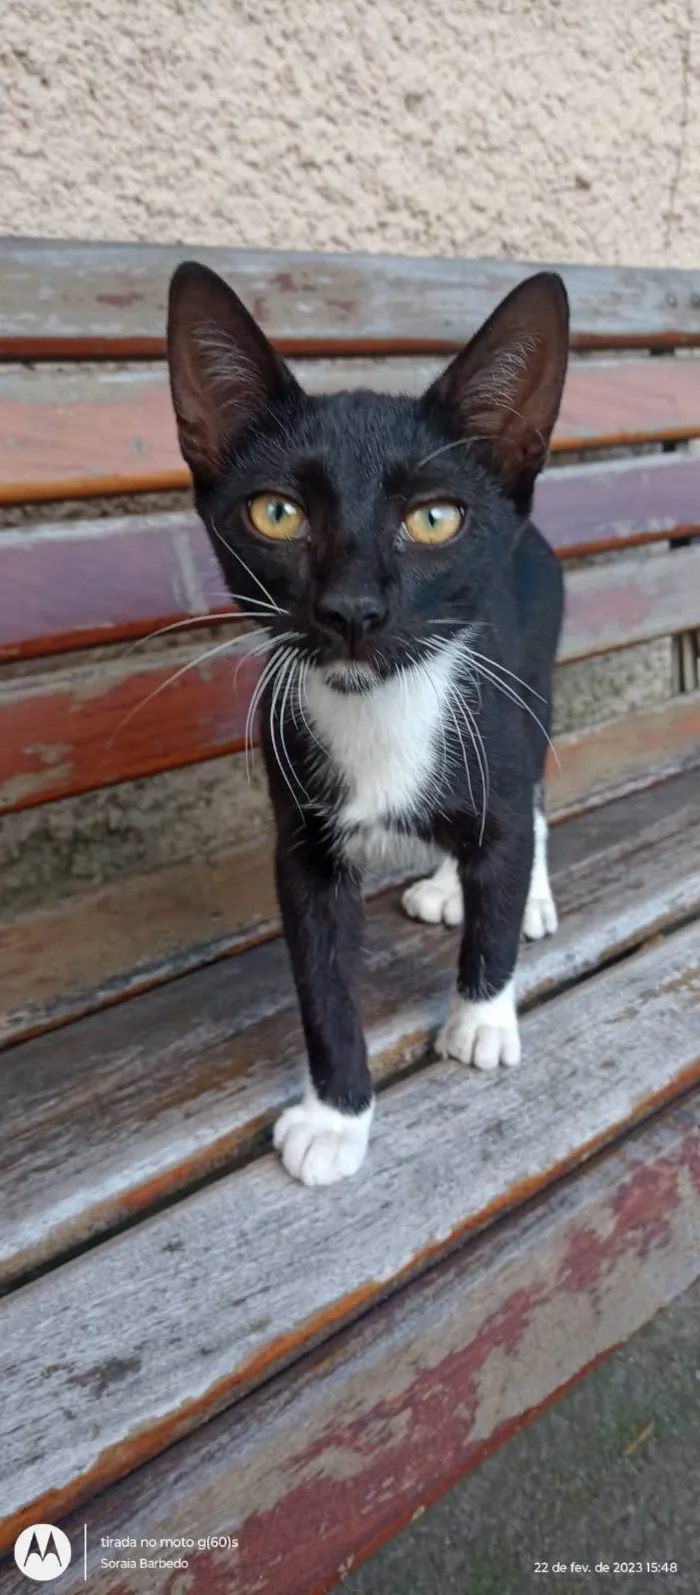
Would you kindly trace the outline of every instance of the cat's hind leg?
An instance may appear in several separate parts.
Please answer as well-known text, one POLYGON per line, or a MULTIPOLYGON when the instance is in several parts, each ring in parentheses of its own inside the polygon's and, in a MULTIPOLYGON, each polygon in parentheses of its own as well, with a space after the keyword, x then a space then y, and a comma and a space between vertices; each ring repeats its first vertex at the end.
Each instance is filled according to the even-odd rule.
POLYGON ((558 917, 549 879, 547 855, 548 826, 544 808, 544 796, 543 785, 540 781, 535 788, 533 817, 534 829, 534 850, 532 871, 523 922, 523 933, 527 939, 536 940, 555 933, 558 926, 558 917))
POLYGON ((402 906, 409 917, 431 924, 444 923, 449 926, 460 926, 463 919, 463 895, 456 860, 448 855, 438 867, 432 876, 417 881, 407 888, 402 895, 402 906))

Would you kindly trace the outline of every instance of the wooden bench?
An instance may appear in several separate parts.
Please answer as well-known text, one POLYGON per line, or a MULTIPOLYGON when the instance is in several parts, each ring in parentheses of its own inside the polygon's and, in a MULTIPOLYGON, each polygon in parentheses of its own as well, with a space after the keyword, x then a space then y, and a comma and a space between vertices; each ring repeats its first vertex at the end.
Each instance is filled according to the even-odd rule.
MULTIPOLYGON (((700 287, 693 273, 563 268, 573 308, 574 354, 551 466, 538 488, 536 520, 570 569, 561 666, 672 635, 675 669, 667 700, 560 736, 549 788, 553 885, 562 920, 557 937, 524 949, 519 969, 525 1063, 494 1077, 431 1059, 429 1041, 446 1005, 455 953, 453 933, 403 918, 395 888, 376 889, 368 906, 365 1012, 374 1070, 383 1098, 366 1170, 352 1182, 313 1193, 289 1180, 270 1150, 269 1124, 301 1088, 303 1053, 296 1003, 278 926, 267 843, 131 874, 0 922, 0 1188, 2 1552, 30 1522, 62 1524, 75 1553, 61 1591, 82 1590, 85 1533, 91 1590, 117 1595, 174 1595, 172 1568, 139 1569, 139 1557, 186 1557, 194 1595, 322 1592, 691 1283, 700 1271, 700 702, 696 642, 700 612, 700 460, 685 444, 700 436, 700 287), (100 1538, 144 1539, 135 1550, 109 1551, 100 1538), (132 1557, 136 1570, 101 1567, 101 1558, 132 1557)), ((50 503, 185 488, 161 357, 167 279, 178 258, 193 252, 232 279, 308 385, 420 386, 528 268, 514 263, 364 259, 5 241, 0 256, 0 505, 46 505, 0 533, 0 814, 8 815, 239 750, 258 662, 241 643, 200 663, 202 629, 235 621, 203 533, 190 510, 68 516, 50 503), (191 621, 192 643, 143 655, 134 643, 178 622, 191 621)), ((7 1557, 0 1592, 17 1591, 17 1570, 7 1557)))

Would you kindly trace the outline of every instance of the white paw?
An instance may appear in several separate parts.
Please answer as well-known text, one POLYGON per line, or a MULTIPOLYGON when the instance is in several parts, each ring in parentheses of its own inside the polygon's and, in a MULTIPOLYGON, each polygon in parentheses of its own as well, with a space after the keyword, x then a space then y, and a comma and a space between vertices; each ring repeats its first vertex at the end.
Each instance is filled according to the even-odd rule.
POLYGON ((493 1070, 501 1064, 511 1067, 520 1063, 521 1048, 514 996, 513 980, 496 996, 489 1000, 472 1002, 457 995, 453 998, 451 1014, 437 1037, 436 1048, 440 1056, 453 1058, 484 1070, 493 1070))
POLYGON ((408 916, 426 923, 444 923, 449 926, 459 926, 463 921, 463 898, 456 865, 452 858, 446 858, 431 877, 420 880, 407 888, 402 897, 402 905, 408 916))
POLYGON ((351 1116, 321 1102, 311 1091, 301 1104, 286 1109, 276 1123, 273 1137, 275 1148, 280 1152, 283 1164, 292 1176, 307 1185, 328 1185, 355 1174, 365 1159, 373 1111, 373 1104, 360 1115, 351 1116))
POLYGON ((546 894, 538 897, 529 895, 526 906, 523 923, 523 933, 527 939, 536 940, 555 933, 558 927, 558 918, 555 904, 551 892, 548 888, 546 894))

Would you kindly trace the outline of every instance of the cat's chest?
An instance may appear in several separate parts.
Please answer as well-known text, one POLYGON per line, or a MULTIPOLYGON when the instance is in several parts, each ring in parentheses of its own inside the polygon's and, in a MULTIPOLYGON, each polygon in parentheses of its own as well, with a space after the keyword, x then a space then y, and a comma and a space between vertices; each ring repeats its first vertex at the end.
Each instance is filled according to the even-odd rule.
POLYGON ((340 783, 342 797, 334 819, 339 829, 372 831, 396 824, 408 826, 419 817, 436 783, 440 751, 444 746, 444 723, 452 662, 442 656, 427 669, 413 666, 364 693, 343 694, 331 688, 319 674, 309 681, 308 702, 312 723, 340 783))

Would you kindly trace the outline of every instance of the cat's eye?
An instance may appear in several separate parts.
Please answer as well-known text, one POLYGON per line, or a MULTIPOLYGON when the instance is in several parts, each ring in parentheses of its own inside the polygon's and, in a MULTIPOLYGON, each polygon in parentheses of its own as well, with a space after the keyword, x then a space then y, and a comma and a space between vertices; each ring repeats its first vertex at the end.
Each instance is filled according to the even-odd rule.
POLYGON ((255 529, 265 537, 277 540, 290 540, 297 536, 304 524, 305 518, 303 511, 297 504, 281 495, 261 494, 249 500, 247 507, 249 517, 255 529))
POLYGON ((464 511, 455 503, 435 501, 417 506, 408 512, 404 518, 403 525, 405 531, 412 541, 423 544, 439 544, 447 542, 457 534, 464 522, 464 511))

